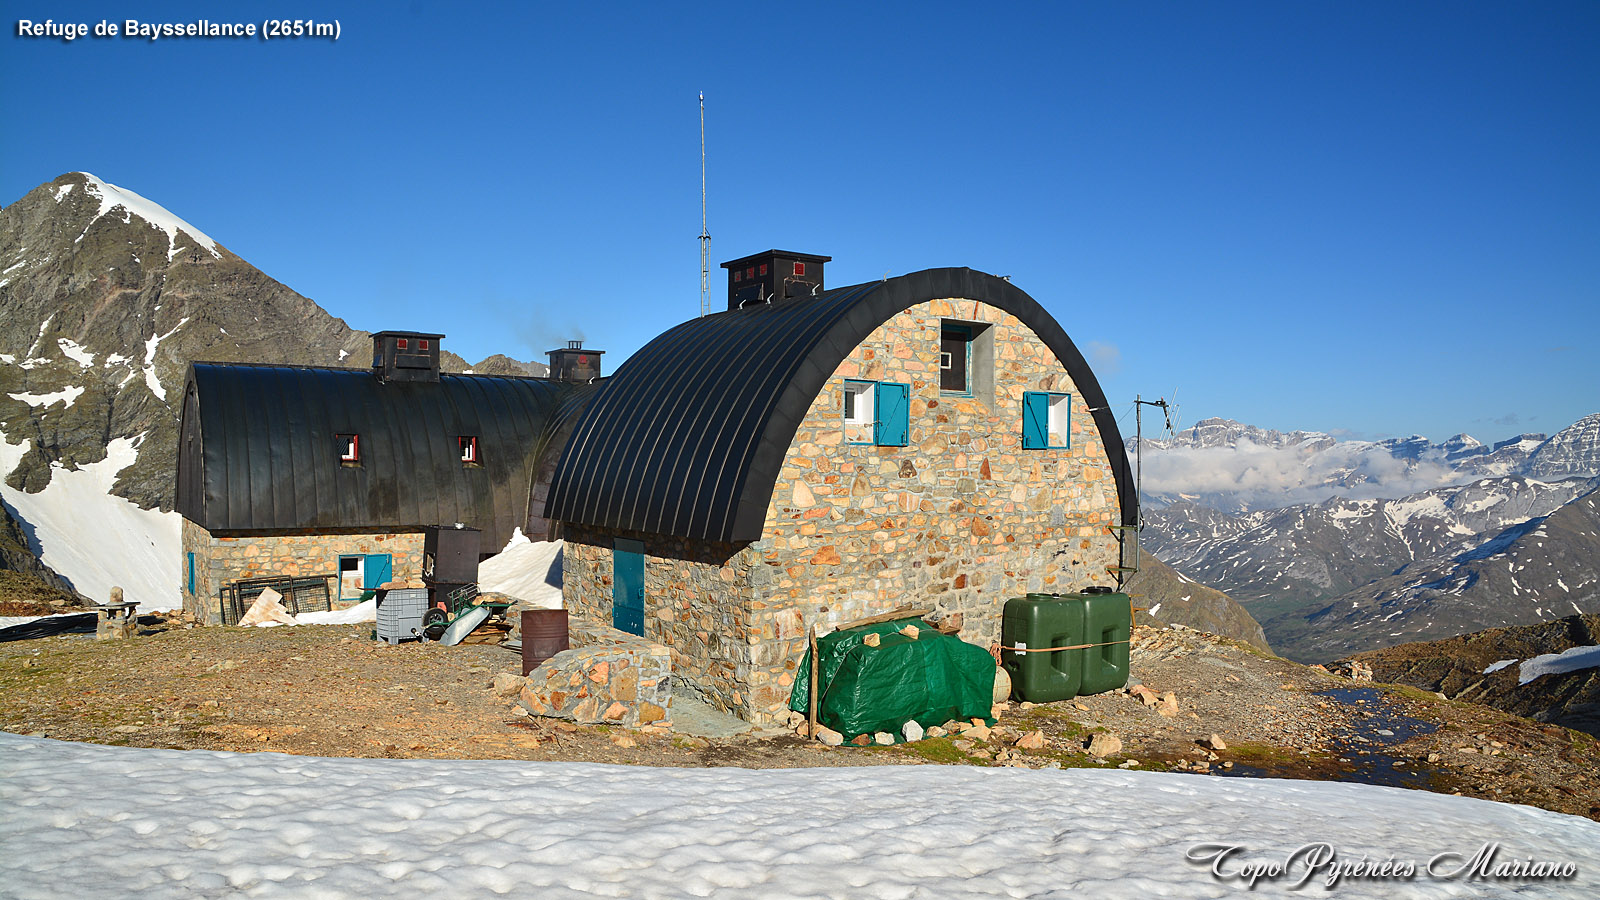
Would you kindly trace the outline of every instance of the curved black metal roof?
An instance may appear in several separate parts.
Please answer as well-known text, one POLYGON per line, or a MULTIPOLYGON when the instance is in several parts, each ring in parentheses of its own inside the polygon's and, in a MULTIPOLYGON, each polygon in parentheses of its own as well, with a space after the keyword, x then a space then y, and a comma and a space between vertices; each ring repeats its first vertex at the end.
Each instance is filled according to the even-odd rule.
POLYGON ((530 378, 441 373, 438 383, 382 381, 368 370, 241 364, 194 363, 187 376, 180 439, 176 505, 180 514, 210 531, 298 532, 367 530, 385 532, 459 522, 484 530, 486 547, 500 547, 517 527, 526 527, 533 499, 531 481, 542 457, 600 387, 530 378), (359 466, 341 465, 337 435, 359 434, 359 466), (480 466, 462 465, 457 438, 479 437, 480 466))
POLYGON ((969 268, 941 268, 826 292, 818 297, 751 306, 690 320, 663 333, 624 363, 580 419, 557 467, 546 508, 548 518, 574 523, 716 541, 753 541, 760 538, 766 510, 786 452, 804 415, 840 362, 880 324, 916 304, 937 299, 976 299, 1013 314, 1036 334, 1064 365, 1090 409, 1111 462, 1125 526, 1136 523, 1138 501, 1119 430, 1093 372, 1063 329, 1037 301, 1007 281, 969 268))

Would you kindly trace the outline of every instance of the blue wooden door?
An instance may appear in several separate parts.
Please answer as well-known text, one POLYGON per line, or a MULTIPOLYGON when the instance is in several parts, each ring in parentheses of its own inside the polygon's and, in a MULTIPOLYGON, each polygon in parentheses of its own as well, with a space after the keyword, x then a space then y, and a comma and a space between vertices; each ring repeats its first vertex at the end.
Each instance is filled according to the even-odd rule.
POLYGON ((617 539, 614 546, 613 599, 614 627, 622 631, 643 636, 644 600, 644 547, 641 541, 617 539))

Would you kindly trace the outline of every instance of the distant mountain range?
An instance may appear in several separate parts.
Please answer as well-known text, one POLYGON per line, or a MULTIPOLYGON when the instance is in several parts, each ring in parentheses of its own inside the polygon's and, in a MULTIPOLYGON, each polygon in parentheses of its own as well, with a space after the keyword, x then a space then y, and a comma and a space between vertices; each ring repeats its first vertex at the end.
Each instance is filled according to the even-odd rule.
MULTIPOLYGON (((0 211, 0 399, 0 429, 10 442, 28 439, 32 447, 6 481, 13 488, 33 492, 49 483, 53 465, 71 468, 104 459, 109 442, 123 437, 137 441, 138 460, 119 477, 113 491, 143 507, 172 508, 176 441, 185 366, 195 360, 360 367, 371 357, 370 333, 352 329, 307 298, 267 276, 210 237, 151 200, 82 172, 60 176, 0 211)), ((469 368, 506 374, 544 374, 546 367, 497 355, 469 368)), ((467 362, 446 351, 442 364, 449 371, 469 370, 467 362)))
POLYGON ((1218 473, 1243 472, 1267 459, 1302 459, 1302 466, 1258 467, 1252 477, 1264 483, 1263 471, 1277 471, 1284 482, 1298 477, 1293 492, 1326 492, 1342 485, 1369 488, 1409 483, 1417 478, 1454 480, 1471 471, 1502 473, 1389 499, 1330 498, 1271 509, 1247 509, 1239 491, 1176 490, 1172 503, 1149 505, 1143 543, 1178 570, 1227 592, 1260 619, 1273 648, 1291 658, 1314 662, 1342 653, 1413 640, 1436 638, 1498 625, 1527 624, 1568 613, 1600 611, 1600 576, 1593 574, 1595 554, 1582 527, 1600 481, 1600 415, 1588 416, 1550 438, 1531 434, 1487 447, 1464 435, 1437 446, 1419 438, 1387 442, 1337 442, 1325 435, 1302 432, 1287 435, 1211 419, 1166 444, 1180 456, 1216 463, 1208 484, 1220 485, 1218 473), (1219 500, 1233 507, 1227 513, 1192 498, 1219 500), (1502 573, 1506 565, 1532 568, 1502 573))
MULTIPOLYGON (((1208 418, 1166 440, 1145 439, 1142 464, 1146 504, 1151 507, 1186 501, 1228 512, 1276 509, 1341 497, 1349 499, 1394 498, 1481 479, 1517 475, 1543 481, 1600 474, 1600 415, 1590 415, 1553 436, 1526 433, 1489 445, 1463 433, 1437 444, 1421 436, 1373 441, 1342 441, 1322 432, 1279 432, 1224 419, 1208 418)), ((1125 445, 1131 456, 1136 448, 1131 438, 1125 445)))

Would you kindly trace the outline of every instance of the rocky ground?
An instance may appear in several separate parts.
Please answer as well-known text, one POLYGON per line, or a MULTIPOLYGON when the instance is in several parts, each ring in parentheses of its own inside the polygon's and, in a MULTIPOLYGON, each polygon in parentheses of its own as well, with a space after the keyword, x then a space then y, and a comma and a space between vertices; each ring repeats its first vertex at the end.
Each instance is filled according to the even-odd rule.
POLYGON ((993 729, 952 722, 950 734, 892 746, 832 747, 780 730, 709 739, 676 731, 583 727, 522 716, 492 687, 496 673, 518 671, 518 659, 487 632, 458 647, 374 642, 370 625, 256 628, 189 628, 148 620, 143 634, 133 640, 96 642, 89 634, 0 643, 0 728, 14 732, 117 745, 368 757, 509 758, 678 766, 794 767, 931 763, 992 766, 1118 766, 1194 773, 1195 777, 1263 776, 1366 781, 1523 803, 1600 820, 1600 743, 1588 735, 1405 687, 1366 684, 1265 655, 1245 645, 1183 629, 1136 629, 1130 689, 1047 704, 1006 703, 993 729))

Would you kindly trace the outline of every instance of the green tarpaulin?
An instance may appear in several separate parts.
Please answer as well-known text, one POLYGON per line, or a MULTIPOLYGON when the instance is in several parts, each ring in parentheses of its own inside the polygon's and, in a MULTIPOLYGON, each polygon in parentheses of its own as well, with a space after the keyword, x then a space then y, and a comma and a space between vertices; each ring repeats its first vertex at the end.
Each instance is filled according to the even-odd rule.
MULTIPOLYGON (((819 683, 818 722, 843 734, 847 740, 861 734, 883 731, 900 737, 902 726, 912 719, 925 728, 952 720, 990 719, 996 665, 987 650, 935 631, 916 617, 829 633, 818 639, 819 683), (907 624, 920 628, 917 640, 899 633, 907 624), (881 637, 879 647, 868 647, 862 639, 873 632, 881 637)), ((790 709, 804 713, 808 710, 810 653, 806 654, 791 693, 790 709)))

